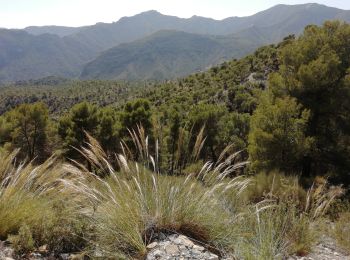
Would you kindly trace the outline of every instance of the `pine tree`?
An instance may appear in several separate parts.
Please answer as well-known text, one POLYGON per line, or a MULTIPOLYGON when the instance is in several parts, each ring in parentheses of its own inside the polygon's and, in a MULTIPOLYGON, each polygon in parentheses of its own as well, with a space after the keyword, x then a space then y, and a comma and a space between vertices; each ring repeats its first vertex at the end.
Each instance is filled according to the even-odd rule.
POLYGON ((312 140, 304 135, 305 129, 307 125, 309 116, 309 112, 301 107, 294 98, 287 97, 274 100, 270 97, 265 97, 265 99, 261 102, 251 118, 251 128, 249 136, 249 144, 248 148, 252 167, 255 171, 264 170, 268 171, 275 170, 280 170, 287 173, 298 173, 301 167, 300 162, 303 157, 308 151, 312 140))

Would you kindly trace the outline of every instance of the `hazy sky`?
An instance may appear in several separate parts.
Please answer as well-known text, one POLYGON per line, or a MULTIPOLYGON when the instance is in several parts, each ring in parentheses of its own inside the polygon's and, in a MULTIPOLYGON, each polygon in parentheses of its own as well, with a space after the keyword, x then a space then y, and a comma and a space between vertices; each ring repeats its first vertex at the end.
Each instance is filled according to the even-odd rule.
POLYGON ((298 4, 302 3, 315 2, 344 9, 350 9, 350 0, 318 0, 314 1, 296 0, 194 0, 90 0, 0 0, 0 27, 13 28, 22 28, 31 25, 56 25, 77 26, 94 24, 97 22, 109 22, 116 21, 123 16, 131 16, 144 11, 151 10, 157 10, 164 14, 173 15, 181 17, 189 17, 196 15, 221 19, 232 16, 245 16, 250 15, 268 8, 277 4, 298 4))

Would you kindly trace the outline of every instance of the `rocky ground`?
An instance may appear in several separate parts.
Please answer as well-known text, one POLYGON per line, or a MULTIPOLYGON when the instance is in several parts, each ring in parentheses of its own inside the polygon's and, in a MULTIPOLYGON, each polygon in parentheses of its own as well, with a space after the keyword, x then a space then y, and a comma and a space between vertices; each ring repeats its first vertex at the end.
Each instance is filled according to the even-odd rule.
MULTIPOLYGON (((166 235, 161 233, 154 241, 147 246, 148 252, 146 260, 195 260, 204 260, 235 259, 232 257, 227 256, 222 257, 210 251, 202 245, 199 244, 191 240, 186 236, 178 234, 174 234, 166 235)), ((321 241, 308 256, 301 257, 297 256, 290 256, 285 260, 350 260, 350 256, 336 246, 335 241, 331 238, 325 235, 321 240, 321 241)), ((84 259, 84 257, 78 254, 61 254, 58 256, 49 256, 44 247, 40 248, 37 251, 27 255, 19 256, 15 256, 14 251, 9 244, 0 241, 0 260, 28 259, 29 260, 52 260, 56 259, 65 260, 75 260, 84 259)))
POLYGON ((176 234, 168 235, 160 234, 160 238, 147 246, 149 252, 145 260, 154 260, 159 259, 166 260, 170 259, 177 260, 187 260, 191 259, 196 260, 218 260, 219 256, 209 251, 201 245, 195 243, 185 236, 176 234))
POLYGON ((19 256, 15 254, 14 250, 11 248, 9 244, 3 241, 0 241, 0 260, 15 260, 19 259, 34 260, 58 260, 56 259, 63 260, 83 260, 84 258, 82 255, 78 254, 61 254, 57 256, 52 255, 47 251, 46 246, 41 247, 37 250, 36 251, 29 254, 19 256))

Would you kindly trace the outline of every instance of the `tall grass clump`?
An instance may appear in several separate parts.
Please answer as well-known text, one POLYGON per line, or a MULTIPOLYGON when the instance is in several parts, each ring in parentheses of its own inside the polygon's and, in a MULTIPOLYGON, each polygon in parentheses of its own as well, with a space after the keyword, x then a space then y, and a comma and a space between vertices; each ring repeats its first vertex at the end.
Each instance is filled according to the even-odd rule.
POLYGON ((50 249, 59 251, 69 248, 68 244, 73 238, 72 229, 73 224, 76 219, 75 208, 69 202, 64 191, 64 187, 61 183, 61 178, 68 178, 67 174, 63 171, 61 165, 56 162, 55 158, 51 158, 42 164, 34 167, 31 163, 16 162, 16 151, 12 153, 0 152, 0 240, 8 239, 15 243, 17 248, 21 248, 20 252, 31 249, 45 244, 49 245, 50 249))
POLYGON ((229 179, 225 178, 244 164, 231 165, 234 156, 227 156, 223 162, 215 164, 210 162, 205 163, 200 171, 186 176, 171 176, 164 172, 160 172, 157 166, 157 153, 153 158, 147 150, 148 143, 147 138, 143 138, 142 134, 133 133, 132 138, 136 147, 140 147, 139 162, 129 160, 126 154, 119 154, 116 158, 119 166, 118 171, 112 168, 99 144, 91 137, 87 148, 81 150, 95 171, 89 171, 83 164, 75 163, 66 165, 66 169, 77 176, 78 182, 69 182, 65 184, 90 201, 90 207, 81 207, 81 213, 89 219, 94 227, 92 246, 96 254, 105 257, 125 258, 146 255, 146 246, 160 233, 179 233, 184 234, 216 252, 223 252, 232 250, 233 245, 232 241, 239 235, 237 222, 241 217, 240 212, 235 212, 233 208, 224 203, 226 193, 230 192, 231 196, 239 196, 249 183, 248 179, 240 177, 229 179), (107 172, 102 175, 110 177, 102 179, 96 173, 101 174, 101 170, 107 172))
POLYGON ((258 205, 270 202, 268 207, 261 207, 265 210, 257 210, 251 214, 247 214, 241 224, 243 228, 241 233, 244 234, 236 247, 236 253, 239 258, 248 259, 283 259, 289 255, 294 254, 301 256, 307 255, 318 240, 319 236, 318 227, 323 225, 323 218, 330 206, 334 203, 337 198, 343 194, 343 190, 339 187, 330 187, 326 180, 316 183, 306 192, 299 184, 298 178, 294 176, 286 176, 276 172, 268 174, 261 173, 252 178, 251 184, 245 192, 245 197, 254 202, 258 205))

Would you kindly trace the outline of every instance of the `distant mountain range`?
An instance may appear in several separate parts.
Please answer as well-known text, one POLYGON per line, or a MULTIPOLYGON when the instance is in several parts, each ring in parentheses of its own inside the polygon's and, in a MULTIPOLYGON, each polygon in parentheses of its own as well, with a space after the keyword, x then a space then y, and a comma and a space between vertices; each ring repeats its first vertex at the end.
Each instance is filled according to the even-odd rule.
POLYGON ((337 19, 350 22, 350 11, 325 6, 317 4, 304 4, 302 5, 278 5, 249 17, 232 17, 221 20, 217 20, 196 16, 186 19, 171 16, 163 15, 156 11, 149 11, 130 17, 124 17, 113 23, 98 23, 92 26, 76 27, 50 26, 37 27, 33 26, 20 30, 0 29, 0 82, 6 82, 32 79, 50 76, 58 76, 71 78, 132 79, 165 79, 179 77, 208 67, 228 59, 241 57, 262 45, 276 42, 290 34, 300 34, 307 24, 321 24, 325 21, 337 19))

